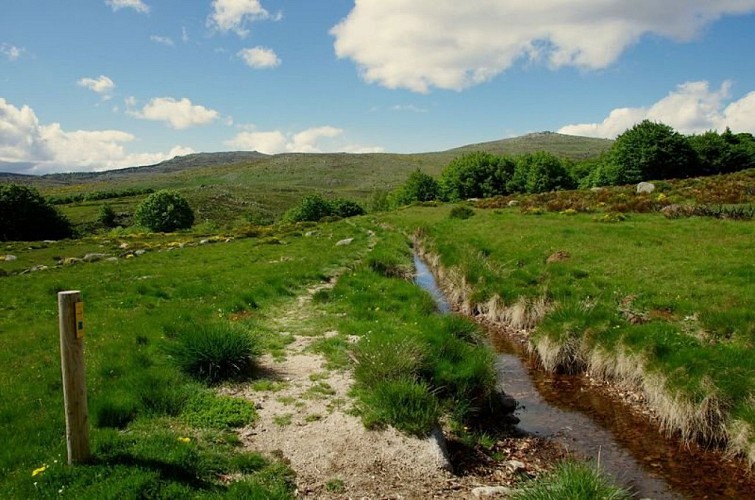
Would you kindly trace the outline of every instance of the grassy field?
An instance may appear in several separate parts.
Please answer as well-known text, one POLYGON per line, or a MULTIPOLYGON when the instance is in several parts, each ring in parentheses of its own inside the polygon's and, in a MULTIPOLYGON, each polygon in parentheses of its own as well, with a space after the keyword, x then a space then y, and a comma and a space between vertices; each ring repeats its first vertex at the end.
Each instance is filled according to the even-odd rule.
POLYGON ((642 387, 668 430, 682 433, 684 437, 727 441, 731 449, 755 462, 755 391, 755 328, 755 227, 751 221, 718 220, 700 217, 669 219, 659 214, 632 214, 606 219, 605 214, 545 213, 518 208, 481 210, 467 220, 449 218, 450 207, 417 207, 385 216, 388 221, 412 232, 419 230, 422 245, 436 265, 454 301, 464 310, 513 327, 530 330, 530 343, 548 370, 587 370, 596 375, 628 381, 642 387))
POLYGON ((4 244, 1 254, 14 253, 18 260, 0 263, 7 270, 54 264, 53 259, 98 251, 121 257, 114 261, 80 262, 30 273, 0 277, 0 292, 5 299, 0 308, 0 378, 3 382, 0 398, 0 440, 5 444, 0 452, 0 491, 9 498, 56 497, 61 491, 79 498, 226 496, 244 498, 284 498, 292 495, 291 474, 284 465, 238 449, 233 428, 254 421, 254 408, 247 402, 214 395, 202 378, 191 377, 170 360, 176 351, 170 348, 188 330, 234 331, 253 340, 257 353, 272 349, 279 340, 268 336, 253 319, 281 300, 299 293, 307 284, 320 281, 359 259, 366 249, 367 237, 345 222, 280 232, 276 235, 234 240, 217 239, 202 245, 185 245, 197 235, 188 233, 169 236, 103 237, 53 243, 4 244), (81 290, 87 313, 86 357, 94 462, 72 469, 65 467, 65 443, 57 326, 56 292, 71 289, 81 290), (334 242, 347 237, 356 238, 350 247, 336 247, 334 242), (224 475, 232 475, 237 481, 220 481, 224 475), (143 254, 133 253, 135 249, 148 250, 143 254))

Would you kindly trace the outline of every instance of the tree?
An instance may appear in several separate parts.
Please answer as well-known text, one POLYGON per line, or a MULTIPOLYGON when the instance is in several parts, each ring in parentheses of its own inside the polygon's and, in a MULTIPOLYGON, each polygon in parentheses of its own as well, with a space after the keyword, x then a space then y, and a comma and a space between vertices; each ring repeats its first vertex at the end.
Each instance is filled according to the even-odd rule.
POLYGON ((407 205, 416 202, 432 201, 438 199, 440 192, 440 187, 438 183, 434 178, 418 169, 409 174, 407 181, 395 191, 395 202, 399 205, 407 205))
POLYGON ((186 199, 176 191, 162 190, 150 195, 138 206, 134 214, 134 218, 137 223, 155 232, 171 232, 180 229, 186 229, 191 227, 194 221, 194 214, 186 199))
POLYGON ((542 193, 557 190, 571 189, 575 187, 575 183, 561 159, 548 152, 542 151, 521 156, 517 162, 517 168, 523 167, 526 172, 525 189, 526 193, 542 193))
POLYGON ((67 218, 45 200, 36 189, 30 187, 12 184, 0 185, 0 241, 16 240, 21 241, 26 241, 46 239, 59 239, 69 237, 73 234, 72 226, 67 218))
POLYGON ((620 169, 619 176, 625 183, 632 183, 654 179, 683 178, 694 175, 697 171, 697 156, 685 137, 666 124, 644 120, 618 136, 610 151, 610 161, 620 169))
POLYGON ((331 202, 331 211, 333 215, 343 218, 358 216, 366 213, 363 207, 353 201, 340 198, 337 198, 331 202))
POLYGON ((107 228, 111 228, 115 227, 116 220, 117 216, 113 208, 109 204, 105 204, 101 206, 98 216, 98 221, 102 224, 107 228))
POLYGON ((444 170, 439 181, 443 197, 449 201, 456 201, 471 198, 490 197, 509 193, 506 186, 514 172, 515 163, 510 158, 497 156, 486 152, 473 152, 454 159, 444 170))

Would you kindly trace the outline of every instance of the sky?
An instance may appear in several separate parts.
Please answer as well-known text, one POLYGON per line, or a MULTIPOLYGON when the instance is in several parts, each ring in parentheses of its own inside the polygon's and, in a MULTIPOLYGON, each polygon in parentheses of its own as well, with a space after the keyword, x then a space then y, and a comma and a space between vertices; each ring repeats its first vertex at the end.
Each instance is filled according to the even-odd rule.
POLYGON ((251 149, 270 154, 289 152, 427 152, 543 131, 612 138, 645 118, 666 123, 685 134, 730 128, 735 132, 755 132, 755 0, 296 0, 2 0, 0 7, 0 171, 31 174, 102 170, 152 164, 183 154, 251 149))

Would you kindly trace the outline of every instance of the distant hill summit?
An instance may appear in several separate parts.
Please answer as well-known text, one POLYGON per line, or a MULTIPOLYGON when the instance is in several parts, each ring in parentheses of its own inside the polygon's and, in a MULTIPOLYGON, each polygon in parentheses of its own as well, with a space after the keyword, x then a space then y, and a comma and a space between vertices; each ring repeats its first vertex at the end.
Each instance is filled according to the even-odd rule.
POLYGON ((559 156, 564 156, 576 160, 594 157, 609 149, 613 143, 613 140, 578 136, 573 136, 546 131, 542 132, 532 133, 522 136, 468 145, 448 150, 448 152, 457 152, 461 153, 475 151, 483 151, 495 154, 506 155, 519 155, 539 151, 547 151, 559 156))

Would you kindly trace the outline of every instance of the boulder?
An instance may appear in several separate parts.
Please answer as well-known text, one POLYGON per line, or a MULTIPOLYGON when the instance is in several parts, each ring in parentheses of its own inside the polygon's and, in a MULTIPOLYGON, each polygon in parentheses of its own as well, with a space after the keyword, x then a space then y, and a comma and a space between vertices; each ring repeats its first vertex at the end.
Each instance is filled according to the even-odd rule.
POLYGON ((103 259, 108 256, 107 255, 102 253, 87 253, 82 259, 86 262, 95 262, 103 259))
POLYGON ((17 260, 17 257, 9 254, 4 256, 3 260, 7 262, 11 262, 17 260))
POLYGON ((637 184, 636 190, 637 194, 641 194, 646 193, 648 194, 653 192, 655 189, 655 185, 651 183, 645 182, 639 182, 641 183, 637 184))
POLYGON ((510 207, 515 207, 519 205, 520 204, 518 200, 512 200, 508 202, 507 206, 510 207))
POLYGON ((335 246, 345 246, 350 245, 353 241, 354 238, 346 238, 348 239, 344 239, 337 242, 335 246))

